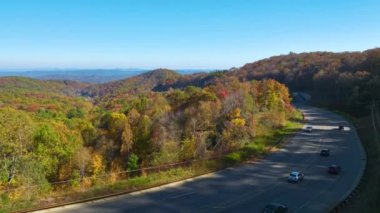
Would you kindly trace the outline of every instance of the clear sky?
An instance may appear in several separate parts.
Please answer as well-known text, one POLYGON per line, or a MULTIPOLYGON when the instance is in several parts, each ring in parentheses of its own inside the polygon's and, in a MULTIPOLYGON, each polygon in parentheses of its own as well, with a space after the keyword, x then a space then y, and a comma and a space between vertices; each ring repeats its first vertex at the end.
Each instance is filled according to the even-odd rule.
POLYGON ((246 63, 271 56, 290 52, 329 51, 349 51, 380 47, 380 0, 223 0, 14 0, 0 0, 0 69, 72 68, 154 68, 163 67, 176 69, 181 68, 205 68, 218 69, 242 66, 246 63))

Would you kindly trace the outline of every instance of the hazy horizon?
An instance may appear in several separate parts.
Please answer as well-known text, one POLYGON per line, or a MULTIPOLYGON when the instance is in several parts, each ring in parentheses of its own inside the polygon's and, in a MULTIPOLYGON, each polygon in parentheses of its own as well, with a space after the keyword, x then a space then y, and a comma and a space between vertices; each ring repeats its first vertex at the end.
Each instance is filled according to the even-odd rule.
POLYGON ((255 60, 248 61, 243 64, 236 66, 221 68, 205 68, 187 67, 183 68, 183 67, 178 68, 164 67, 44 67, 38 68, 40 67, 24 68, 4 68, 0 67, 0 72, 40 72, 47 71, 45 72, 54 71, 79 71, 77 70, 83 71, 104 70, 108 70, 131 71, 149 71, 159 69, 167 69, 176 71, 193 70, 197 71, 228 70, 234 68, 238 68, 243 66, 248 63, 252 63, 272 57, 290 54, 291 53, 299 54, 303 53, 320 52, 330 52, 334 53, 353 52, 362 52, 371 49, 375 49, 380 47, 375 46, 370 48, 359 50, 351 50, 331 51, 323 50, 307 51, 299 52, 289 51, 285 53, 270 55, 264 58, 260 58, 255 60))
POLYGON ((29 68, 31 69, 25 68, 16 68, 4 69, 0 68, 0 72, 21 72, 19 73, 26 72, 52 72, 50 71, 57 72, 65 72, 84 71, 82 72, 91 71, 109 71, 111 70, 124 72, 143 71, 150 71, 158 69, 167 69, 175 71, 203 71, 222 70, 220 69, 206 69, 188 68, 184 68, 174 69, 162 67, 158 68, 106 68, 87 68, 83 67, 85 68, 29 68))

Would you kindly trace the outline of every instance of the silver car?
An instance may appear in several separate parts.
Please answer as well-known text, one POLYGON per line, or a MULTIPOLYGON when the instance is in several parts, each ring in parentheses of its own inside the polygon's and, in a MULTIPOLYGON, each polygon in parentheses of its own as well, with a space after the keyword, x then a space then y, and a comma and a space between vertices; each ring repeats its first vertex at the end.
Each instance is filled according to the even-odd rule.
POLYGON ((298 183, 298 182, 303 180, 304 176, 304 174, 300 172, 296 171, 293 171, 293 173, 292 171, 288 177, 288 180, 289 182, 298 183))

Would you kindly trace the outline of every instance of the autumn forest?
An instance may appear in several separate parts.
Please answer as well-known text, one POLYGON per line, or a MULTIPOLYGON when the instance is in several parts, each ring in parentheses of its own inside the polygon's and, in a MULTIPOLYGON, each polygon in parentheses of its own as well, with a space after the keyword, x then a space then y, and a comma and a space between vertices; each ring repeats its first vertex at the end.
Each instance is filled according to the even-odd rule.
MULTIPOLYGON (((214 84, 202 88, 188 85, 185 89, 171 89, 160 92, 153 91, 150 87, 169 82, 179 74, 169 70, 157 70, 126 80, 129 85, 133 85, 134 81, 138 81, 137 85, 128 87, 119 82, 115 82, 116 87, 111 89, 106 85, 90 85, 65 81, 42 81, 18 77, 5 77, 0 79, 0 139, 1 160, 0 187, 5 191, 33 185, 37 185, 47 191, 55 190, 50 183, 66 181, 74 188, 87 177, 86 187, 96 184, 97 176, 124 171, 132 171, 142 168, 181 162, 190 160, 216 157, 238 149, 249 143, 258 135, 265 135, 273 129, 281 127, 297 113, 291 105, 291 99, 287 87, 273 80, 241 82, 232 77, 222 79, 214 84), (102 91, 98 95, 93 91, 102 91)), ((3 199, 17 199, 23 195, 9 193, 9 197, 3 199)))

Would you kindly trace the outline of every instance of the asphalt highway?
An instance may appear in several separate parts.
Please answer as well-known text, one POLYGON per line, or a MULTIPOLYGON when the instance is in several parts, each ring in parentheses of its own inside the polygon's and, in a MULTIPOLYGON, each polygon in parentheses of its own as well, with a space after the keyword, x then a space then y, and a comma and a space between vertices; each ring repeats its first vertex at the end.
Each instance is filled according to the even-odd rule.
POLYGON ((267 203, 277 202, 288 206, 290 212, 328 212, 350 193, 358 182, 365 166, 365 154, 355 130, 352 125, 341 117, 331 112, 312 107, 300 107, 306 117, 306 123, 314 126, 311 133, 300 131, 280 150, 267 156, 261 160, 196 178, 192 180, 168 185, 154 189, 120 196, 95 202, 78 204, 47 210, 49 212, 81 212, 85 213, 102 212, 232 212, 260 212, 267 203), (287 183, 287 177, 291 171, 301 171, 306 175, 301 183, 287 183), (338 175, 331 175, 327 173, 327 169, 330 164, 339 164, 343 171, 338 175), (331 150, 330 157, 322 157, 318 154, 323 147, 331 150), (345 125, 344 131, 338 131, 338 125, 345 125))

